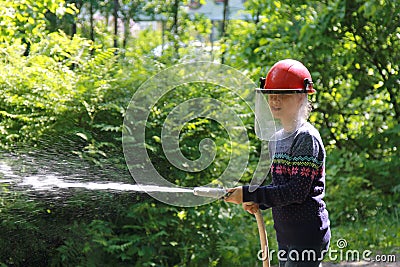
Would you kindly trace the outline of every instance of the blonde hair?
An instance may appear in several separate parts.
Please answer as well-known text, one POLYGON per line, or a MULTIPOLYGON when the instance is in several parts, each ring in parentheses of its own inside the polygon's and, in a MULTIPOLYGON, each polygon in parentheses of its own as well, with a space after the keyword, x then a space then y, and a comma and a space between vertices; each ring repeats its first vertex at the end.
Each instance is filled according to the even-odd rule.
POLYGON ((299 114, 302 119, 307 120, 308 120, 309 117, 312 110, 312 104, 310 100, 308 98, 307 94, 305 94, 304 101, 301 106, 300 114, 299 114))

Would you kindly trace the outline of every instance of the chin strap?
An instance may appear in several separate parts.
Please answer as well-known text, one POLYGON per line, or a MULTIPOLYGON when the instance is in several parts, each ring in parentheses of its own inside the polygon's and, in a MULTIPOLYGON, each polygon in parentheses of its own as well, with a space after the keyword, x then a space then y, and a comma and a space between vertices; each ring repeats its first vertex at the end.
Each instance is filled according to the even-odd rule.
POLYGON ((313 88, 313 82, 307 78, 305 78, 304 81, 304 93, 308 93, 307 92, 312 90, 313 88))
POLYGON ((264 89, 265 84, 266 80, 266 78, 262 77, 261 76, 259 80, 260 84, 260 87, 258 88, 264 89))

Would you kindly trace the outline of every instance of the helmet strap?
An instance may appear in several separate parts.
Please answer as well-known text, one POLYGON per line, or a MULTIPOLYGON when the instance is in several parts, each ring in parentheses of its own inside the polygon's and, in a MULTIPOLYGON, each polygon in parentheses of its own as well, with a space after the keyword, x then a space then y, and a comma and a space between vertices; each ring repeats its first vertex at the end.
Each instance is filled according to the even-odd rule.
POLYGON ((260 82, 260 88, 263 89, 264 89, 265 84, 266 80, 266 78, 262 77, 261 76, 259 80, 260 82))
POLYGON ((311 81, 307 78, 305 78, 304 81, 304 93, 307 93, 307 89, 309 89, 309 87, 313 85, 313 82, 311 81))

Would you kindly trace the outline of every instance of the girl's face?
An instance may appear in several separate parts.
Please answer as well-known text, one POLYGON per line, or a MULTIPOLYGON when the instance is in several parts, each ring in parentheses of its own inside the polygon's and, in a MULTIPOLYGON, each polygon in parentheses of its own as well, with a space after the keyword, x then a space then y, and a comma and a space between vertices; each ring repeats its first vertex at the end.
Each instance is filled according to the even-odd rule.
POLYGON ((283 122, 297 121, 298 119, 300 108, 304 100, 304 94, 269 94, 268 97, 268 102, 274 118, 279 119, 283 122))

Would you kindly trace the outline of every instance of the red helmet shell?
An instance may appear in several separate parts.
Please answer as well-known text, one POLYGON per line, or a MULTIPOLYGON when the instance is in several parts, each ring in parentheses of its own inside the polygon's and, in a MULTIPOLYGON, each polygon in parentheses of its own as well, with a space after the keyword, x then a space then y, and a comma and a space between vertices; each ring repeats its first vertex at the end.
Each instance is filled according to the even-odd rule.
POLYGON ((270 69, 267 75, 265 83, 264 88, 265 89, 278 92, 279 90, 283 91, 290 90, 298 90, 305 93, 311 94, 316 92, 313 86, 310 72, 308 70, 302 63, 296 60, 290 59, 286 59, 278 62, 270 69))

